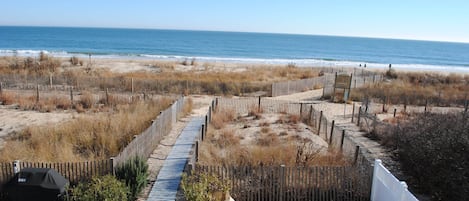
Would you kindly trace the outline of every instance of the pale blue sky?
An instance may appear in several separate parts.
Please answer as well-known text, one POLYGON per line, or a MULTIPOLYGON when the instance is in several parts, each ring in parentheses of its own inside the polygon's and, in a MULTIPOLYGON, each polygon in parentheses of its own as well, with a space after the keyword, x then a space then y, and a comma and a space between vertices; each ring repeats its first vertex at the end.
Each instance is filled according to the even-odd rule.
POLYGON ((469 0, 463 0, 290 0, 184 0, 45 0, 1 0, 0 5, 0 25, 55 26, 80 27, 110 27, 202 30, 263 32, 350 36, 448 41, 469 42, 469 0))

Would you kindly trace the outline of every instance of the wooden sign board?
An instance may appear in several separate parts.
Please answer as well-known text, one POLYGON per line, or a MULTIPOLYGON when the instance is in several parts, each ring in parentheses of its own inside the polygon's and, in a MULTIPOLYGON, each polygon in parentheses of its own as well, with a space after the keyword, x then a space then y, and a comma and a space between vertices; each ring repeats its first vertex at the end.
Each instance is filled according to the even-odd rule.
POLYGON ((348 89, 350 89, 351 79, 352 79, 351 75, 346 74, 336 75, 335 86, 335 88, 348 89))

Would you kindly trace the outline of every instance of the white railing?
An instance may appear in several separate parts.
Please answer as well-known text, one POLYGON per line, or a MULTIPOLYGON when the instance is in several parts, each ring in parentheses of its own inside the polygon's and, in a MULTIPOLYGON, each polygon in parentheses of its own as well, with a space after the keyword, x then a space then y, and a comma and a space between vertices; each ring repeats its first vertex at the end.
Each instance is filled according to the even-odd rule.
POLYGON ((407 186, 405 182, 399 180, 383 166, 381 160, 376 159, 374 165, 374 171, 373 175, 371 197, 371 201, 419 201, 412 193, 408 191, 407 186))

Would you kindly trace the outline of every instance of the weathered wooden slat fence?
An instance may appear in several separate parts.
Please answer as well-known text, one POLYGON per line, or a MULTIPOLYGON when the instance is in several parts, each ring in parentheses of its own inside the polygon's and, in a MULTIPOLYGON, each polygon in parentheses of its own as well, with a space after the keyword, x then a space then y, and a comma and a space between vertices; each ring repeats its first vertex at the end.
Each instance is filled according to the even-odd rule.
MULTIPOLYGON (((107 159, 105 160, 88 161, 80 162, 19 162, 19 168, 52 168, 68 179, 71 184, 76 184, 83 181, 88 181, 94 176, 104 175, 113 173, 113 168, 114 168, 112 159, 107 159)), ((0 165, 0 172, 1 170, 0 179, 0 190, 4 184, 10 180, 14 175, 14 170, 13 166, 14 162, 2 162, 0 165)))
POLYGON ((191 163, 196 172, 213 174, 229 181, 232 188, 232 196, 237 200, 356 200, 369 200, 374 159, 370 155, 368 150, 360 147, 360 143, 356 141, 356 137, 351 134, 347 129, 334 123, 319 111, 315 110, 312 103, 304 102, 294 102, 274 100, 267 98, 241 98, 237 99, 217 98, 213 107, 219 111, 232 110, 239 115, 244 115, 256 110, 265 113, 281 113, 300 116, 302 120, 317 130, 316 134, 323 138, 331 147, 342 151, 343 155, 352 161, 353 166, 339 167, 237 167, 205 166, 198 166, 196 162, 191 163))
POLYGON ((181 97, 176 101, 168 108, 160 113, 157 118, 153 121, 152 125, 148 128, 142 133, 136 136, 114 159, 115 165, 117 166, 121 164, 130 158, 134 156, 140 156, 145 158, 149 157, 152 152, 158 145, 164 136, 168 134, 178 118, 182 115, 182 111, 184 107, 184 97, 181 97))
MULTIPOLYGON (((367 84, 370 84, 380 82, 384 77, 380 74, 374 74, 368 75, 370 74, 367 74, 363 75, 352 75, 351 88, 358 88, 367 84)), ((323 92, 323 97, 330 97, 334 92, 334 77, 331 78, 333 79, 327 79, 328 83, 324 85, 323 92)))
MULTIPOLYGON (((164 136, 165 136, 170 132, 172 125, 176 123, 177 119, 181 117, 185 102, 183 97, 181 97, 168 108, 160 113, 157 118, 153 121, 152 125, 143 132, 135 137, 116 157, 108 159, 102 160, 78 162, 19 162, 19 167, 22 168, 30 167, 43 168, 53 168, 59 172, 73 184, 84 181, 88 181, 94 176, 110 174, 114 173, 114 168, 121 164, 133 156, 137 156, 148 157, 156 147, 164 136)), ((14 176, 13 162, 4 162, 0 164, 0 190, 3 185, 14 176)))
MULTIPOLYGON (((334 73, 341 72, 345 72, 344 70, 336 68, 331 68, 325 69, 324 67, 321 71, 326 72, 323 76, 311 78, 297 80, 291 81, 277 82, 272 84, 271 91, 272 97, 291 94, 305 91, 314 89, 315 88, 324 88, 324 92, 323 96, 329 96, 333 93, 333 89, 334 79, 335 78, 334 73)), ((378 81, 382 79, 381 75, 374 73, 370 71, 358 71, 353 68, 353 72, 349 72, 353 74, 352 83, 352 88, 356 88, 362 86, 367 83, 373 83, 378 81)))
POLYGON ((355 201, 369 200, 371 183, 372 171, 365 172, 353 166, 326 166, 304 167, 287 167, 283 166, 269 167, 246 167, 196 166, 195 172, 213 175, 227 182, 231 187, 230 195, 237 201, 267 201, 310 200, 327 201, 332 200, 355 201))

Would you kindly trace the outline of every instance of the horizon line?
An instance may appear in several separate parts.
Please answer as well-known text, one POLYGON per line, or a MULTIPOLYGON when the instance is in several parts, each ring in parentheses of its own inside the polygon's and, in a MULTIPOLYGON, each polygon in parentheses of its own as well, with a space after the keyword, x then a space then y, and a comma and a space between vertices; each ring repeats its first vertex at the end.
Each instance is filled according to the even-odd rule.
POLYGON ((330 34, 332 35, 322 34, 295 33, 283 32, 272 32, 250 31, 245 31, 223 30, 215 30, 195 29, 163 28, 141 27, 113 27, 91 26, 64 26, 42 25, 0 25, 0 27, 31 27, 54 28, 84 28, 107 29, 113 29, 146 30, 159 30, 182 31, 188 31, 211 32, 217 32, 240 33, 266 34, 290 35, 309 36, 318 36, 335 37, 354 38, 373 39, 396 40, 418 41, 427 42, 453 43, 465 44, 469 44, 469 41, 438 40, 420 39, 410 38, 390 38, 370 36, 343 35, 338 35, 330 34))

